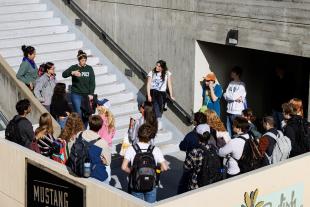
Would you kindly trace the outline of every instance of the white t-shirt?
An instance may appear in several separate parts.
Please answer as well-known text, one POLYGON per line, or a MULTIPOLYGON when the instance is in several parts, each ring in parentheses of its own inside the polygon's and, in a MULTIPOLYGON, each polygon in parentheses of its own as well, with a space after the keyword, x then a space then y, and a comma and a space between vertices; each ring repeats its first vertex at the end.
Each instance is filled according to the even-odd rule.
POLYGON ((152 78, 151 85, 151 89, 155 89, 156 90, 165 92, 167 90, 167 86, 168 78, 169 77, 171 76, 171 72, 167 71, 166 74, 164 81, 162 80, 161 76, 161 72, 155 73, 152 71, 151 71, 147 74, 149 75, 147 76, 152 78))
MULTIPOLYGON (((156 164, 161 163, 165 161, 164 157, 161 151, 158 147, 154 147, 152 155, 153 154, 156 164)), ((131 162, 129 163, 133 163, 134 158, 136 154, 136 153, 133 147, 131 145, 127 150, 125 154, 125 159, 129 161, 131 162)), ((138 146, 139 146, 142 152, 146 152, 149 146, 149 144, 145 143, 138 142, 138 146)))

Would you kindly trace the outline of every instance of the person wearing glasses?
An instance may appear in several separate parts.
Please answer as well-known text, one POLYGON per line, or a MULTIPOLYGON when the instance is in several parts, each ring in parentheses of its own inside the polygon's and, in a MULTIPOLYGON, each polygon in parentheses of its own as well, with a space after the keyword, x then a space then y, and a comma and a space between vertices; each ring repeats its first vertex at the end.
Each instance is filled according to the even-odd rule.
POLYGON ((202 88, 203 92, 202 95, 203 99, 203 103, 202 105, 207 107, 209 109, 215 111, 218 116, 220 117, 220 100, 222 96, 223 92, 223 90, 221 86, 217 81, 216 75, 212 72, 210 73, 208 73, 204 78, 203 76, 203 80, 201 83, 202 88))

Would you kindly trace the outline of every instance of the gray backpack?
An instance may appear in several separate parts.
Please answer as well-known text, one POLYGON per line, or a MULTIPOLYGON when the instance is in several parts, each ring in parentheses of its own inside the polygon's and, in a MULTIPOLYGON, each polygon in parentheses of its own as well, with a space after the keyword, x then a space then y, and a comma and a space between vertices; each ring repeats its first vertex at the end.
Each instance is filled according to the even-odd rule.
POLYGON ((292 149, 291 144, 291 142, 289 138, 283 134, 284 133, 278 130, 278 135, 276 135, 270 132, 266 133, 264 136, 268 135, 269 136, 273 138, 276 142, 274 146, 273 152, 271 156, 270 157, 266 154, 267 158, 268 157, 270 164, 274 164, 287 159, 289 157, 291 149, 292 149))

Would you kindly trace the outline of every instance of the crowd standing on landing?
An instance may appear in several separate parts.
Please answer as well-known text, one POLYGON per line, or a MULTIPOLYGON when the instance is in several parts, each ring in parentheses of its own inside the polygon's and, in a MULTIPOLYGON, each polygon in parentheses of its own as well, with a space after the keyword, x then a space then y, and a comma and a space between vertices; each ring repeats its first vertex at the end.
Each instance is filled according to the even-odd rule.
MULTIPOLYGON (((248 108, 246 87, 245 83, 241 81, 242 71, 241 67, 234 67, 231 71, 231 81, 224 92, 214 73, 207 74, 201 82, 203 103, 200 111, 194 114, 193 129, 184 138, 178 148, 186 153, 182 176, 177 190, 179 194, 188 191, 268 165, 273 164, 310 151, 310 125, 304 118, 302 100, 289 97, 279 98, 273 104, 273 114, 263 118, 262 125, 264 133, 259 132, 255 124, 255 116, 253 110, 248 108), (221 108, 220 102, 222 97, 227 101, 226 127, 221 120, 221 108)), ((50 62, 43 64, 38 68, 35 62, 36 52, 32 46, 22 46, 24 56, 18 72, 16 76, 29 88, 49 113, 41 114, 39 121, 39 127, 33 130, 32 124, 26 117, 31 111, 31 105, 28 99, 19 100, 16 105, 17 114, 8 124, 5 134, 7 139, 17 143, 67 166, 72 173, 80 177, 92 177, 106 183, 110 183, 111 175, 111 161, 112 143, 116 130, 115 119, 110 109, 111 105, 109 100, 105 99, 99 100, 95 93, 95 74, 93 68, 87 64, 87 54, 81 50, 77 54, 77 64, 70 67, 62 73, 63 78, 72 77, 71 93, 68 97, 66 84, 57 81, 54 64, 50 62), (52 117, 61 125, 61 134, 55 138, 52 122, 52 117)), ((137 197, 152 203, 156 201, 157 187, 161 172, 169 170, 169 163, 165 159, 160 149, 156 147, 155 141, 162 115, 166 108, 168 94, 174 101, 171 73, 168 69, 165 61, 159 60, 153 70, 148 73, 147 80, 147 100, 139 106, 140 118, 129 120, 128 134, 123 141, 121 154, 124 158, 121 169, 129 175, 128 192, 137 197)), ((277 69, 280 78, 279 85, 283 76, 281 69, 277 69)))

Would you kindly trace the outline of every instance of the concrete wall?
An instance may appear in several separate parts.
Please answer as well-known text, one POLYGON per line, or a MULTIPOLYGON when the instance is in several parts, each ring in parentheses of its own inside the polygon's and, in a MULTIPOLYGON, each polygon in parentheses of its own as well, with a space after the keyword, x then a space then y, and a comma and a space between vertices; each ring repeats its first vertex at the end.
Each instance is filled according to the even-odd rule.
MULTIPOLYGON (((0 56, 0 84, 1 82, 0 92, 1 96, 0 101, 1 110, 5 115, 8 120, 11 120, 17 113, 15 107, 16 103, 20 100, 26 98, 31 102, 32 111, 27 117, 33 124, 37 124, 39 120, 40 114, 47 112, 45 108, 42 105, 35 97, 29 89, 20 81, 16 78, 16 74, 3 58, 4 57, 0 56)), ((54 119, 53 121, 55 136, 58 136, 60 133, 60 128, 57 122, 54 119)))
MULTIPOLYGON (((25 159, 27 158, 32 161, 39 163, 43 166, 57 173, 62 175, 62 178, 68 178, 79 184, 86 186, 86 206, 91 207, 103 206, 124 207, 154 206, 169 207, 186 207, 190 206, 205 207, 213 206, 230 207, 240 207, 243 202, 243 197, 244 193, 259 189, 259 200, 269 201, 270 197, 269 195, 275 192, 283 193, 287 200, 290 200, 291 191, 287 192, 285 189, 289 188, 296 191, 295 197, 298 203, 302 202, 304 207, 310 206, 310 177, 309 179, 310 168, 305 167, 305 163, 310 163, 310 153, 286 161, 280 164, 268 167, 231 179, 171 198, 159 202, 153 205, 150 205, 124 192, 93 179, 87 179, 77 178, 70 175, 64 166, 36 153, 0 137, 0 164, 2 167, 0 173, 0 206, 25 206, 25 159)), ((272 196, 276 198, 276 202, 280 202, 280 195, 272 196)), ((270 207, 270 205, 266 205, 263 207, 270 207)))
MULTIPOLYGON (((189 112, 194 109, 195 83, 198 77, 194 77, 197 64, 195 66, 195 40, 199 40, 214 43, 225 44, 227 33, 230 29, 239 29, 239 47, 251 48, 255 49, 309 57, 310 53, 310 40, 308 31, 310 26, 310 19, 308 14, 310 7, 309 1, 258 1, 252 0, 244 1, 236 0, 228 1, 216 0, 212 1, 202 0, 187 1, 183 0, 149 0, 145 1, 131 0, 119 0, 115 1, 95 0, 79 1, 80 4, 85 10, 106 32, 146 70, 150 70, 158 59, 165 59, 173 75, 175 94, 178 102, 189 112)), ((208 69, 198 68, 204 72, 208 69)))
POLYGON ((25 158, 32 160, 53 171, 60 174, 65 178, 68 178, 82 185, 86 186, 86 206, 91 207, 102 206, 125 207, 137 207, 148 206, 147 203, 141 201, 117 189, 92 179, 83 179, 74 177, 70 175, 64 165, 58 163, 16 144, 5 140, 1 136, 0 141, 0 163, 1 167, 0 178, 0 206, 7 207, 21 207, 25 206, 25 186, 26 182, 25 178, 26 174, 25 167, 25 158))

